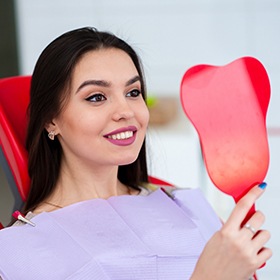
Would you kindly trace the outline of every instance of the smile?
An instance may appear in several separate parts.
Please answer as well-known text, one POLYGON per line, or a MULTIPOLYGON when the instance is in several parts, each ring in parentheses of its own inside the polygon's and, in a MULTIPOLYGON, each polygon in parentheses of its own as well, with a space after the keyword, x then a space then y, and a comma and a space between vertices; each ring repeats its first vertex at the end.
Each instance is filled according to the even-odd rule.
POLYGON ((117 140, 121 140, 128 139, 132 137, 133 137, 133 131, 124 131, 126 132, 117 133, 112 135, 108 135, 109 140, 110 139, 117 140))
POLYGON ((118 146, 128 146, 132 144, 133 144, 136 139, 137 132, 137 128, 134 126, 127 126, 129 127, 125 127, 115 130, 108 134, 104 135, 105 138, 111 143, 118 146))

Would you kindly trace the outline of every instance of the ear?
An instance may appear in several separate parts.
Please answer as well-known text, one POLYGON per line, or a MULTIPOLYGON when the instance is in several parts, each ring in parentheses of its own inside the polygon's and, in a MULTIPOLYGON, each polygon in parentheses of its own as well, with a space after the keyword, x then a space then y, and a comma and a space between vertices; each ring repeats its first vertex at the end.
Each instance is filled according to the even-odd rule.
POLYGON ((48 122, 45 126, 46 131, 47 129, 48 134, 48 138, 53 141, 55 138, 55 136, 59 134, 58 126, 56 125, 54 121, 53 121, 49 123, 48 122))
POLYGON ((45 128, 46 129, 48 133, 53 132, 56 136, 59 132, 58 128, 57 126, 55 122, 56 121, 52 121, 48 123, 46 123, 45 128))

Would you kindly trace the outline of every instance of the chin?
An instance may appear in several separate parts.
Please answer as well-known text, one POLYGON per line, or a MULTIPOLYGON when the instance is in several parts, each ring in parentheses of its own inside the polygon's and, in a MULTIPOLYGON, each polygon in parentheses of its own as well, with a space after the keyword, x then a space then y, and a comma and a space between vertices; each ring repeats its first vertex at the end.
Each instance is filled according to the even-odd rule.
POLYGON ((137 157, 137 156, 135 157, 131 158, 133 157, 122 158, 118 165, 120 166, 127 165, 128 165, 136 161, 137 157))

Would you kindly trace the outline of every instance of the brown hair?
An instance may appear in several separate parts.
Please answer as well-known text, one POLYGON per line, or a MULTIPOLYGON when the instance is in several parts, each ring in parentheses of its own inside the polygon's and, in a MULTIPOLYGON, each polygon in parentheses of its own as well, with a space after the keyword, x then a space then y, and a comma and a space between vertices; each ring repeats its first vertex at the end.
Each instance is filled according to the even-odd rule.
MULTIPOLYGON (((24 213, 34 210, 38 204, 48 197, 53 191, 59 176, 62 152, 61 146, 58 140, 50 141, 44 126, 54 118, 59 115, 67 98, 67 88, 69 85, 73 69, 84 54, 90 51, 105 48, 116 48, 125 51, 131 58, 140 76, 143 96, 146 97, 146 91, 144 77, 140 59, 132 47, 121 39, 110 33, 106 32, 100 32, 93 28, 87 27, 67 32, 54 40, 44 49, 37 62, 32 77, 29 110, 29 123, 28 127, 26 145, 29 155, 28 170, 31 181, 30 191, 24 209, 24 213)), ((142 182, 148 182, 146 158, 145 141, 144 141, 137 159, 133 163, 119 167, 118 173, 118 177, 121 182, 135 188, 142 182)))

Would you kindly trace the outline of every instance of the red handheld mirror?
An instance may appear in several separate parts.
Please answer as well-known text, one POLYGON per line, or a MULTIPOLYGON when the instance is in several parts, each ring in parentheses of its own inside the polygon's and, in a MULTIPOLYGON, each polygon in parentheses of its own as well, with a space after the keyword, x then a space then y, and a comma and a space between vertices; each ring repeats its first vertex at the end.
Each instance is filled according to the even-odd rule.
MULTIPOLYGON (((267 173, 269 162, 269 151, 266 126, 266 115, 270 97, 270 85, 268 76, 264 67, 257 59, 250 57, 242 57, 224 66, 197 65, 191 68, 184 74, 181 84, 181 103, 186 114, 198 132, 201 144, 204 161, 210 178, 217 188, 233 197, 236 202, 255 184, 263 181, 267 173)), ((250 215, 255 211, 254 206, 248 214, 250 215)))

